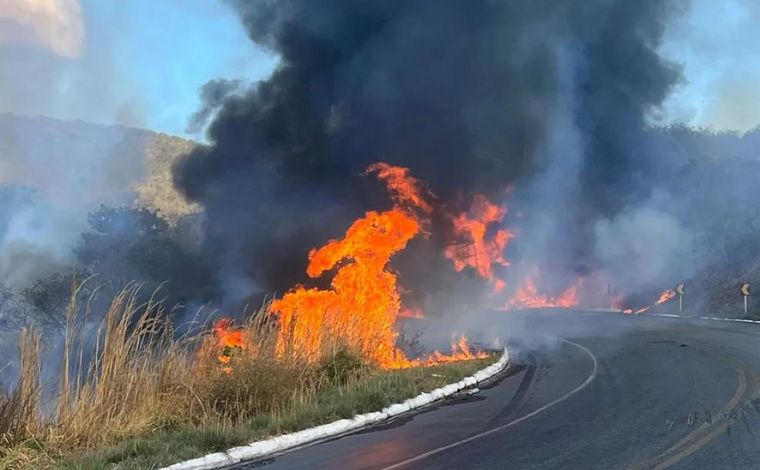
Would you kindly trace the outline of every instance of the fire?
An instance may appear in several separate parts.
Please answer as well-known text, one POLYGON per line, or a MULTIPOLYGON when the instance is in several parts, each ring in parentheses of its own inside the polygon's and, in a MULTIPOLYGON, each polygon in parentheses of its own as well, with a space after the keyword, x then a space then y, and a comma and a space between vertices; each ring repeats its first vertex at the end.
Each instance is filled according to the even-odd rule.
POLYGON ((366 357, 382 365, 390 365, 405 358, 394 346, 395 335, 393 327, 401 305, 395 274, 387 269, 390 257, 402 249, 420 231, 420 224, 412 217, 398 208, 382 213, 370 211, 350 227, 342 240, 332 240, 322 248, 310 251, 307 275, 313 279, 340 264, 328 290, 297 288, 271 304, 271 311, 279 314, 280 334, 277 347, 282 354, 289 343, 296 346, 310 361, 318 358, 326 339, 340 338, 349 347, 361 352, 366 357))
MULTIPOLYGON (((507 206, 492 203, 485 195, 476 193, 468 210, 457 215, 445 215, 445 206, 433 207, 438 202, 433 194, 405 168, 382 163, 369 165, 366 173, 374 173, 386 185, 394 206, 385 212, 369 211, 351 224, 342 238, 329 240, 324 246, 312 249, 308 254, 307 276, 313 279, 320 278, 328 272, 334 273, 328 288, 313 288, 297 285, 269 305, 269 312, 278 323, 275 351, 278 356, 294 356, 310 361, 318 360, 334 345, 345 346, 384 368, 399 368, 486 357, 486 353, 472 350, 466 337, 462 336, 452 342, 450 355, 436 352, 423 359, 409 359, 396 345, 394 326, 398 317, 426 318, 423 309, 403 307, 396 274, 390 267, 390 259, 418 235, 427 235, 433 213, 442 213, 451 222, 452 238, 460 243, 445 248, 443 255, 452 261, 456 272, 471 267, 478 277, 490 281, 494 294, 504 291, 507 283, 494 272, 498 267, 511 265, 503 253, 515 233, 500 226, 507 214, 507 206)), ((577 305, 580 280, 559 295, 553 296, 540 293, 532 277, 527 277, 505 308, 571 307, 577 305)), ((215 353, 224 370, 230 372, 234 356, 239 350, 254 354, 252 342, 244 339, 244 330, 231 328, 230 319, 221 319, 214 325, 215 353)))
POLYGON ((460 336, 458 340, 452 340, 451 345, 452 354, 445 355, 437 351, 432 353, 429 357, 422 362, 422 364, 427 365, 437 364, 457 361, 474 359, 486 357, 486 354, 482 352, 472 352, 468 341, 465 336, 460 336))
MULTIPOLYGON (((419 211, 427 215, 433 209, 422 195, 423 191, 419 182, 408 174, 408 169, 379 163, 369 167, 368 172, 377 172, 379 178, 385 180, 395 205, 390 211, 380 212, 370 211, 351 225, 342 239, 329 241, 324 247, 310 251, 306 274, 311 278, 321 277, 326 271, 338 269, 327 290, 298 286, 270 304, 270 312, 276 315, 279 322, 278 354, 294 353, 303 355, 307 360, 319 359, 325 345, 341 342, 382 367, 391 368, 409 367, 421 363, 409 360, 395 345, 394 324, 402 309, 396 274, 388 268, 392 256, 405 248, 408 242, 421 232, 421 221, 416 215, 419 211)), ((470 358, 472 354, 463 350, 457 353, 457 358, 470 358)), ((438 355, 436 361, 442 360, 443 355, 438 355)))
POLYGON ((653 304, 648 306, 642 307, 634 311, 634 310, 629 308, 621 311, 625 314, 640 314, 645 312, 649 310, 653 306, 659 305, 664 303, 670 300, 676 296, 676 292, 672 289, 668 289, 659 294, 658 298, 653 304))
POLYGON ((655 303, 655 305, 658 305, 666 302, 675 297, 676 293, 674 290, 670 289, 667 290, 661 293, 658 299, 655 303))
POLYGON ((507 206, 492 204, 483 194, 476 194, 469 210, 451 218, 455 237, 463 241, 459 244, 450 246, 445 249, 444 255, 453 261, 455 270, 460 272, 467 267, 472 267, 480 277, 492 281, 494 285, 494 292, 500 292, 505 286, 504 281, 496 277, 493 271, 494 265, 508 266, 509 262, 504 256, 504 251, 510 240, 514 237, 514 233, 504 229, 498 229, 489 238, 488 231, 490 225, 502 222, 507 213, 507 206))
POLYGON ((560 294, 556 296, 552 296, 539 293, 534 281, 532 277, 527 277, 508 303, 508 308, 521 308, 526 309, 535 308, 558 307, 568 308, 578 305, 578 292, 580 280, 560 294))
POLYGON ((391 193, 392 198, 398 205, 405 206, 410 205, 429 215, 433 211, 432 207, 427 201, 423 194, 429 198, 434 196, 425 190, 421 182, 409 174, 409 169, 404 167, 392 166, 382 162, 370 165, 367 170, 367 173, 376 172, 379 179, 385 182, 387 187, 391 193))
POLYGON ((204 354, 209 351, 213 351, 219 361, 222 365, 222 370, 227 373, 231 373, 232 369, 231 362, 235 356, 248 349, 248 345, 244 337, 243 328, 232 328, 232 320, 228 318, 221 318, 214 323, 213 330, 213 341, 207 343, 201 350, 204 354))
POLYGON ((400 310, 398 315, 399 317, 408 318, 422 319, 426 318, 426 314, 422 309, 416 308, 404 308, 400 310))

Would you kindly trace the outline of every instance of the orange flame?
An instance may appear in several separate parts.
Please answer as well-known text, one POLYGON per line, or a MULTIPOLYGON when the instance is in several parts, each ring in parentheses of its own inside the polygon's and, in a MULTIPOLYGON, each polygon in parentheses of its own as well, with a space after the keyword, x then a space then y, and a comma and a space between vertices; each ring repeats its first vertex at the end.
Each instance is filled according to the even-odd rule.
POLYGON ((325 247, 310 252, 307 276, 314 278, 342 263, 333 279, 329 290, 297 288, 271 304, 271 311, 279 314, 280 330, 277 352, 284 353, 286 343, 295 345, 311 360, 317 359, 321 352, 321 347, 327 338, 340 338, 349 346, 382 365, 388 365, 400 359, 400 354, 395 348, 393 326, 400 307, 400 301, 395 275, 386 268, 391 256, 405 247, 408 241, 420 231, 419 223, 401 210, 394 209, 385 213, 369 212, 350 227, 342 240, 331 240, 325 247))
POLYGON ((556 296, 552 296, 539 293, 534 281, 532 277, 528 277, 514 294, 512 299, 508 302, 508 308, 518 308, 527 309, 536 308, 559 307, 567 308, 577 306, 578 302, 578 289, 581 281, 579 280, 572 286, 556 296))
POLYGON ((328 290, 298 286, 270 304, 270 312, 277 315, 280 327, 277 345, 278 354, 295 353, 303 355, 307 360, 317 360, 320 356, 324 345, 339 341, 383 367, 398 368, 420 364, 420 361, 411 361, 395 345, 395 333, 393 327, 401 308, 396 274, 389 270, 388 263, 394 254, 404 249, 408 242, 421 231, 421 223, 414 213, 416 209, 426 214, 433 209, 423 197, 420 183, 408 174, 408 169, 380 163, 370 166, 369 171, 377 171, 379 177, 385 181, 395 203, 395 208, 385 212, 370 211, 353 223, 341 240, 331 240, 324 246, 309 253, 308 276, 315 279, 327 271, 338 268, 328 290))
POLYGON ((509 262, 504 256, 504 251, 510 240, 514 237, 514 233, 504 229, 498 229, 491 237, 487 237, 489 225, 502 222, 507 212, 506 206, 501 206, 491 203, 483 194, 476 194, 468 212, 462 213, 452 219, 455 236, 462 241, 458 244, 450 246, 445 249, 444 255, 453 261, 455 270, 460 272, 467 267, 472 267, 480 277, 492 281, 494 285, 493 292, 500 292, 505 286, 505 282, 495 276, 493 270, 494 265, 508 266, 509 262))
POLYGON ((469 342, 465 336, 460 336, 458 340, 452 340, 451 345, 452 354, 446 355, 437 351, 433 352, 428 358, 421 362, 422 364, 429 365, 481 358, 487 357, 486 353, 480 351, 472 352, 470 347, 469 342))
POLYGON ((400 310, 398 316, 400 317, 409 318, 422 319, 426 318, 426 314, 422 309, 416 308, 404 308, 400 310))
POLYGON ((634 311, 635 310, 628 308, 621 311, 625 314, 640 314, 645 312, 649 310, 653 306, 659 305, 664 303, 670 300, 676 296, 676 292, 672 289, 668 289, 659 294, 658 298, 653 304, 648 306, 642 307, 634 311))
POLYGON ((661 293, 659 297, 655 303, 655 305, 658 305, 666 302, 675 297, 676 293, 674 290, 670 289, 667 290, 661 293))
POLYGON ((242 329, 232 327, 232 320, 228 318, 220 318, 213 324, 213 339, 209 338, 210 341, 206 341, 200 352, 202 354, 215 354, 218 360, 222 365, 221 370, 229 374, 233 371, 231 364, 235 356, 248 349, 248 345, 244 337, 244 333, 242 329))
POLYGON ((425 190, 421 182, 409 174, 409 169, 404 167, 392 166, 382 162, 379 162, 368 166, 367 173, 377 172, 378 178, 385 182, 395 203, 402 206, 410 205, 428 215, 432 213, 433 209, 423 195, 423 192, 429 199, 434 196, 425 190))

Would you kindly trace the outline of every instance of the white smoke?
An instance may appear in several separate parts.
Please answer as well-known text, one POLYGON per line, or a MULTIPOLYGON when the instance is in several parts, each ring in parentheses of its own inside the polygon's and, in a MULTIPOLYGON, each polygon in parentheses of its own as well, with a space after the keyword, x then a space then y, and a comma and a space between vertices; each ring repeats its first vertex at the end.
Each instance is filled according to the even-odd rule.
POLYGON ((693 271, 698 263, 693 259, 691 254, 693 243, 692 237, 675 216, 656 208, 644 205, 625 210, 612 219, 601 219, 595 226, 596 254, 605 269, 624 291, 631 292, 638 288, 645 289, 652 288, 661 289, 674 280, 693 273, 683 270, 693 271))
POLYGON ((78 57, 81 53, 85 35, 81 6, 78 0, 0 0, 0 44, 28 44, 52 51, 56 55, 73 58, 78 57))

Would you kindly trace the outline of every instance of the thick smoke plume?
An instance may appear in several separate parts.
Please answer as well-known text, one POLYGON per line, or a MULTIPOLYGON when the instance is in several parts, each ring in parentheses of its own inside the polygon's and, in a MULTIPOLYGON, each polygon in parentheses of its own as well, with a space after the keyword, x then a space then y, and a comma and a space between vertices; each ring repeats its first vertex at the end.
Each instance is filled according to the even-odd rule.
POLYGON ((528 257, 537 252, 555 268, 573 275, 590 268, 596 258, 595 231, 609 234, 616 227, 596 228, 594 221, 611 219, 626 206, 650 198, 647 180, 658 171, 654 142, 645 130, 647 113, 662 102, 681 75, 678 69, 662 60, 656 51, 667 20, 680 8, 675 2, 655 0, 532 1, 384 0, 341 2, 326 0, 248 1, 232 1, 253 41, 279 54, 281 63, 272 76, 239 95, 212 95, 215 117, 208 130, 209 145, 195 149, 175 167, 175 182, 188 197, 203 204, 208 215, 205 254, 217 264, 218 278, 233 301, 250 292, 279 292, 302 279, 308 250, 341 233, 363 210, 388 204, 362 172, 376 160, 408 167, 449 206, 466 207, 474 191, 499 199, 510 184, 516 187, 513 208, 525 240, 515 257, 528 257))

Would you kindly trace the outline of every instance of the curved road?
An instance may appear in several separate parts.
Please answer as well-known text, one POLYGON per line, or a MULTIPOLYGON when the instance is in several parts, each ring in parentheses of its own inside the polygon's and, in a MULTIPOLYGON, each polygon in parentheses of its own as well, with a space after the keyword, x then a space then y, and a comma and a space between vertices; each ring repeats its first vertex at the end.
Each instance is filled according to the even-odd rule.
POLYGON ((240 464, 233 468, 294 469, 653 469, 707 469, 760 468, 760 325, 586 312, 487 313, 470 319, 471 325, 488 325, 488 331, 499 331, 511 336, 512 365, 504 375, 472 396, 461 397, 397 421, 293 451, 265 460, 240 464))

